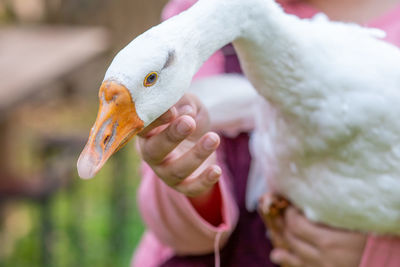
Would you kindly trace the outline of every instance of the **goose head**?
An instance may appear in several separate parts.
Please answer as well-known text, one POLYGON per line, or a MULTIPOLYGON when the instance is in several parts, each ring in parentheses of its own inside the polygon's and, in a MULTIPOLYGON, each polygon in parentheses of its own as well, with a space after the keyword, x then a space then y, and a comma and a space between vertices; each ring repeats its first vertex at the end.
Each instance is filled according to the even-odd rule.
POLYGON ((99 109, 96 121, 90 132, 88 141, 77 162, 79 176, 83 178, 91 178, 97 173, 108 159, 134 136, 174 105, 183 95, 185 91, 189 86, 195 71, 190 59, 182 57, 179 51, 184 50, 170 38, 163 38, 163 34, 153 34, 151 29, 135 39, 116 55, 108 69, 99 91, 99 109))

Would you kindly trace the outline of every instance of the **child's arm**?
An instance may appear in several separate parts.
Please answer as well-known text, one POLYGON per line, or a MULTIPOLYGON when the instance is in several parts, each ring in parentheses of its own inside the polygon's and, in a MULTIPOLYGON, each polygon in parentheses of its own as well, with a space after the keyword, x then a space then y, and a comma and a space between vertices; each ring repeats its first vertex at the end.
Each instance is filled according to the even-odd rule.
POLYGON ((150 231, 154 233, 158 240, 162 243, 173 249, 175 253, 187 255, 198 255, 212 252, 214 248, 214 243, 218 232, 222 233, 219 244, 220 247, 225 243, 236 224, 238 217, 238 210, 232 195, 226 178, 222 175, 219 184, 221 195, 223 201, 222 206, 218 207, 218 211, 222 213, 222 223, 217 226, 215 226, 205 220, 196 210, 187 197, 168 186, 156 176, 148 166, 143 165, 143 177, 138 196, 139 207, 144 220, 150 231))

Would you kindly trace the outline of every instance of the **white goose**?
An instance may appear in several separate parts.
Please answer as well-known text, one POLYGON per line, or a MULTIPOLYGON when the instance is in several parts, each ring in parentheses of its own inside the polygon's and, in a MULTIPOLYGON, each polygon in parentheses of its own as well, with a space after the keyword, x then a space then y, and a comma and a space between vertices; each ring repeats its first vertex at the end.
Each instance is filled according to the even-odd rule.
POLYGON ((267 169, 275 179, 269 182, 273 188, 288 198, 304 211, 308 218, 334 226, 380 233, 400 234, 400 88, 400 49, 376 39, 384 35, 381 31, 363 28, 350 24, 330 22, 323 18, 304 20, 286 14, 273 0, 201 0, 190 9, 143 33, 117 54, 107 72, 99 92, 100 110, 87 144, 78 161, 78 170, 81 177, 90 178, 100 169, 108 158, 134 135, 162 114, 179 100, 189 86, 196 71, 211 54, 228 43, 233 42, 246 76, 261 95, 274 106, 272 122, 265 128, 263 158, 267 169))

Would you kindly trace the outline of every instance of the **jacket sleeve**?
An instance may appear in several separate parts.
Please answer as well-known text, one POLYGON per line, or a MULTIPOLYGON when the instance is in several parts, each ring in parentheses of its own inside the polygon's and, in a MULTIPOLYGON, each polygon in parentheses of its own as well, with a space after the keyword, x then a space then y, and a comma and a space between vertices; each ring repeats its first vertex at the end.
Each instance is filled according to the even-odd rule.
POLYGON ((396 267, 400 266, 400 237, 378 236, 370 235, 367 242, 363 255, 361 262, 360 267, 382 267, 380 266, 389 267, 396 267))

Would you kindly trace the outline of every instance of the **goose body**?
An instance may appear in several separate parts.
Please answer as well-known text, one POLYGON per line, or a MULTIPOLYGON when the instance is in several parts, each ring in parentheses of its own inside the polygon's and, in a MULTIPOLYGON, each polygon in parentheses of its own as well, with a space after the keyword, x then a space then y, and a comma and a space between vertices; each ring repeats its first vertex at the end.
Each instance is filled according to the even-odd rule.
POLYGON ((284 195, 304 211, 309 219, 337 227, 380 233, 400 234, 400 120, 400 49, 379 40, 384 34, 378 30, 362 28, 356 25, 329 21, 321 15, 308 21, 287 14, 272 0, 201 0, 185 12, 149 30, 134 40, 117 55, 107 71, 100 93, 101 109, 86 146, 78 162, 78 171, 82 177, 92 177, 111 155, 134 134, 149 124, 179 100, 189 86, 193 76, 202 63, 217 50, 228 43, 233 42, 245 74, 258 93, 268 101, 269 105, 262 111, 269 115, 259 122, 257 130, 261 139, 258 155, 264 164, 270 188, 284 195), (148 75, 153 72, 157 74, 155 83, 148 86, 148 75), (128 114, 129 122, 120 114, 128 114))

